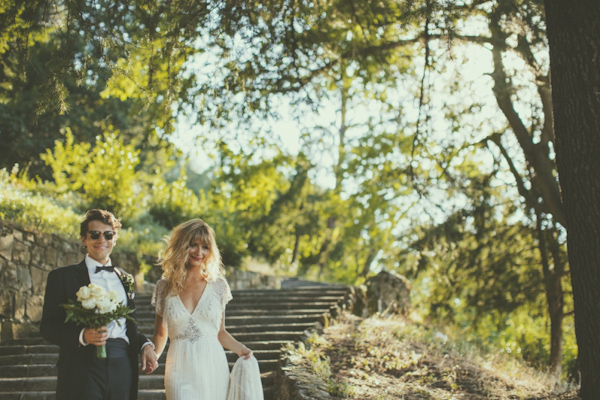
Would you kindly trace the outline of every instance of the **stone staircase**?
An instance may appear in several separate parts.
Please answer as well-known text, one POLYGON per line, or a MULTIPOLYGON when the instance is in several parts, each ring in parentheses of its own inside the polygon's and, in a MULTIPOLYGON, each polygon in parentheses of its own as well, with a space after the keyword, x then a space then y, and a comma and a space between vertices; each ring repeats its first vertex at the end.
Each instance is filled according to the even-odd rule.
MULTIPOLYGON (((299 340, 305 335, 307 330, 314 329, 327 324, 329 319, 348 299, 350 289, 344 286, 317 285, 302 281, 291 280, 282 282, 282 290, 257 289, 233 291, 233 299, 228 305, 226 312, 226 329, 237 339, 252 349, 259 363, 265 396, 265 400, 277 400, 276 375, 279 371, 280 348, 287 343, 299 340)), ((31 338, 0 345, 0 400, 55 400, 54 392, 56 385, 56 363, 58 359, 58 347, 46 343, 40 338, 31 338)), ((159 369, 150 375, 140 374, 138 400, 164 400, 164 368, 168 347, 159 360, 159 369)), ((154 328, 154 310, 150 303, 150 295, 137 295, 136 301, 139 329, 150 338, 154 328)), ((230 369, 237 358, 236 354, 227 351, 230 369)))

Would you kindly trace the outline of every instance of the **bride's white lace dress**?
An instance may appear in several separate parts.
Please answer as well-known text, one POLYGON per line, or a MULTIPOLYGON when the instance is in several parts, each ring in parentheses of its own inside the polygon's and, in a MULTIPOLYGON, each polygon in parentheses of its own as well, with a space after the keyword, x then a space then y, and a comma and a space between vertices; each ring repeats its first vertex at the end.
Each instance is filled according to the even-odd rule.
POLYGON ((230 289, 225 279, 219 278, 208 283, 192 314, 185 308, 179 296, 166 295, 166 280, 162 279, 156 285, 152 301, 156 308, 156 313, 163 316, 163 323, 167 326, 170 343, 167 355, 165 375, 166 400, 226 400, 230 375, 225 352, 217 337, 226 305, 232 297, 230 289))

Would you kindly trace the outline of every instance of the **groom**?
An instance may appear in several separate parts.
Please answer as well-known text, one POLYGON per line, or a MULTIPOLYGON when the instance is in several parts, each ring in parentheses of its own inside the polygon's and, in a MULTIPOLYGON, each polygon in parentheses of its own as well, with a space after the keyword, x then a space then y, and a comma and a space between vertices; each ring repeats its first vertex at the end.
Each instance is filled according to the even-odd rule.
MULTIPOLYGON (((123 318, 119 321, 121 325, 114 321, 96 330, 78 325, 73 322, 65 323, 65 309, 60 306, 70 299, 76 300, 76 293, 80 287, 95 283, 107 290, 113 290, 117 293, 119 300, 134 310, 131 276, 120 269, 112 266, 110 255, 117 241, 120 223, 111 212, 95 209, 87 212, 80 226, 80 235, 83 246, 87 248, 87 255, 82 262, 51 271, 48 276, 40 330, 44 339, 59 346, 58 377, 56 400, 133 400, 137 399, 138 373, 138 352, 142 357, 142 371, 152 372, 158 365, 153 343, 138 331, 137 324, 123 318), (100 345, 106 345, 107 359, 97 359, 95 347, 100 345)), ((135 318, 135 313, 130 315, 135 318)))

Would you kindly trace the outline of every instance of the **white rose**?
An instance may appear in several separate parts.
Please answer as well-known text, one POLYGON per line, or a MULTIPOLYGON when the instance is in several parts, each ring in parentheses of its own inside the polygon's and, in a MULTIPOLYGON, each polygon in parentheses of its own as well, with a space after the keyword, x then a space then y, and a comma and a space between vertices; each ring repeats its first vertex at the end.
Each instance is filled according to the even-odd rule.
POLYGON ((76 294, 77 296, 77 300, 81 302, 83 300, 85 300, 89 298, 91 294, 90 289, 86 286, 82 286, 76 294))
POLYGON ((118 296, 116 292, 114 290, 110 290, 108 293, 108 298, 109 298, 111 302, 115 302, 115 304, 118 300, 118 296))
POLYGON ((89 310, 90 310, 96 307, 96 301, 94 297, 90 297, 90 298, 82 300, 81 303, 83 308, 89 310))
POLYGON ((109 301, 107 302, 102 302, 104 303, 98 305, 99 312, 102 314, 105 314, 110 313, 116 310, 116 304, 113 303, 109 301))
POLYGON ((101 286, 94 284, 90 284, 89 287, 91 296, 96 297, 102 297, 107 292, 101 286))
POLYGON ((98 299, 97 298, 96 304, 101 313, 105 314, 110 307, 111 307, 112 303, 108 297, 109 296, 105 296, 98 299))

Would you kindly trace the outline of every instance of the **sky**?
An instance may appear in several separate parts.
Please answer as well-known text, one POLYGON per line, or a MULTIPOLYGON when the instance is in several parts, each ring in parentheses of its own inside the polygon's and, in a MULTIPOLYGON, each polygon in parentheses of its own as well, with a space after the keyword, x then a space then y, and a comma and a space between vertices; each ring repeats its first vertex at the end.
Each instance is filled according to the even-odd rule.
MULTIPOLYGON (((470 80, 474 86, 475 98, 470 99, 488 105, 481 111, 491 115, 498 112, 494 96, 491 89, 492 81, 488 74, 491 69, 491 56, 489 51, 477 46, 456 46, 453 50, 455 59, 449 61, 447 70, 441 78, 451 82, 452 76, 459 68, 462 79, 470 80)), ((188 156, 193 169, 199 172, 209 168, 213 162, 206 151, 196 140, 197 136, 201 134, 216 134, 205 127, 194 125, 192 118, 180 116, 174 133, 169 139, 188 156)), ((278 120, 262 121, 266 130, 271 130, 283 149, 291 154, 297 154, 301 144, 301 131, 297 121, 292 116, 288 104, 281 102, 279 112, 282 117, 278 120)), ((306 113, 302 118, 303 124, 309 127, 322 126, 328 127, 340 125, 340 118, 338 108, 332 101, 324 103, 319 113, 306 113)), ((368 119, 373 113, 377 113, 377 109, 369 109, 365 107, 359 107, 352 110, 352 120, 360 122, 368 119)), ((433 98, 431 102, 432 114, 442 115, 444 111, 444 103, 449 100, 433 98)), ((406 113, 410 114, 409 118, 416 119, 418 108, 412 97, 413 104, 402 103, 406 113)), ((443 135, 449 130, 442 118, 436 118, 437 122, 433 129, 443 135)), ((321 163, 328 166, 334 162, 333 155, 320 153, 321 163)), ((324 172, 319 178, 320 182, 326 186, 332 186, 333 178, 324 172)), ((210 64, 205 60, 198 63, 203 68, 210 64)), ((206 75, 210 75, 209 69, 206 75)), ((462 101, 458 97, 456 101, 462 101)))

